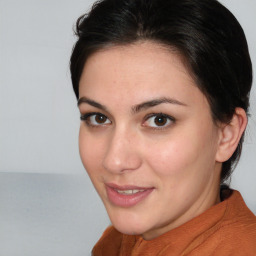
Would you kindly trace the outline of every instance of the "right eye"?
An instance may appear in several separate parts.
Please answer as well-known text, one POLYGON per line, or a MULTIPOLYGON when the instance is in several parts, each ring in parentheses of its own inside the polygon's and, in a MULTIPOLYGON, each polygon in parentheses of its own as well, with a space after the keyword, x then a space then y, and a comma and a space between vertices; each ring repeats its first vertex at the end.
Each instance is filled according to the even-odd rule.
POLYGON ((100 113, 87 113, 89 114, 81 115, 80 120, 81 118, 81 120, 86 122, 86 124, 93 126, 99 126, 104 125, 111 124, 111 121, 104 115, 100 113))

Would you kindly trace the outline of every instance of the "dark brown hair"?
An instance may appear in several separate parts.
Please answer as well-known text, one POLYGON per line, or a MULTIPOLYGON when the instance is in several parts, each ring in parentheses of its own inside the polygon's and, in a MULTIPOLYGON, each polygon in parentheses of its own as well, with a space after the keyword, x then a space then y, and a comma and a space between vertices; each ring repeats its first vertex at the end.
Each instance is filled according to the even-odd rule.
MULTIPOLYGON (((139 40, 150 40, 164 45, 172 49, 176 49, 182 56, 198 87, 206 96, 210 104, 212 115, 214 121, 228 123, 235 112, 235 107, 242 107, 248 114, 249 100, 249 95, 252 83, 252 67, 245 36, 242 28, 231 12, 216 0, 103 0, 95 3, 89 13, 82 16, 78 19, 76 26, 76 34, 78 39, 73 49, 70 62, 71 77, 75 94, 79 99, 79 82, 84 65, 88 57, 95 52, 110 45, 124 45, 133 43, 139 40)), ((223 163, 221 177, 222 181, 229 177, 233 168, 239 159, 241 153, 243 140, 243 135, 237 148, 229 160, 223 163)))

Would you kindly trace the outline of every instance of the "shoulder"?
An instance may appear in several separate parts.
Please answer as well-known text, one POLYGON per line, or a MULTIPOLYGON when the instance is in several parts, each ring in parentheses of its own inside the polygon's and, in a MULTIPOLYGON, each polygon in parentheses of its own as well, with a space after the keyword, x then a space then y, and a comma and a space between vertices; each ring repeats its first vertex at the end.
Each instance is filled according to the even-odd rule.
POLYGON ((242 197, 238 191, 233 191, 231 196, 226 201, 226 206, 225 213, 217 225, 215 230, 201 245, 194 249, 191 255, 195 255, 202 250, 207 249, 208 252, 211 251, 212 255, 220 256, 225 255, 239 256, 241 255, 252 256, 256 255, 256 217, 250 210, 246 205, 242 197))
POLYGON ((244 235, 247 236, 254 236, 255 238, 253 239, 256 239, 255 234, 256 234, 256 216, 250 210, 246 205, 241 195, 238 191, 233 191, 233 193, 231 197, 227 199, 227 205, 225 214, 222 219, 220 227, 223 232, 239 231, 240 236, 244 235))
POLYGON ((225 226, 221 228, 218 235, 219 241, 219 242, 215 249, 215 254, 219 256, 224 255, 241 256, 239 255, 254 256, 256 255, 256 223, 255 221, 251 223, 252 224, 241 222, 234 223, 230 226, 225 226))
POLYGON ((221 242, 218 247, 221 248, 227 248, 225 249, 233 252, 232 256, 233 255, 247 255, 249 256, 256 255, 256 217, 250 210, 246 205, 242 197, 238 191, 234 191, 233 199, 231 199, 228 203, 227 211, 225 216, 220 227, 219 233, 221 242))

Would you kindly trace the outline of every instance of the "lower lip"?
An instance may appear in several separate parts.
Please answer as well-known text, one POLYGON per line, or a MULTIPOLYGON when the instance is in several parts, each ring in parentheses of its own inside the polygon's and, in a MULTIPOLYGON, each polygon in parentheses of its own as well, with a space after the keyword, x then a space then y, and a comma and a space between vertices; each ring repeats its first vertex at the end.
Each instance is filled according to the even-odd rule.
POLYGON ((135 193, 136 194, 127 195, 121 194, 117 192, 114 188, 107 186, 106 185, 107 194, 110 201, 112 203, 117 206, 124 207, 130 207, 135 205, 139 203, 145 199, 154 189, 154 188, 147 189, 141 192, 135 193))

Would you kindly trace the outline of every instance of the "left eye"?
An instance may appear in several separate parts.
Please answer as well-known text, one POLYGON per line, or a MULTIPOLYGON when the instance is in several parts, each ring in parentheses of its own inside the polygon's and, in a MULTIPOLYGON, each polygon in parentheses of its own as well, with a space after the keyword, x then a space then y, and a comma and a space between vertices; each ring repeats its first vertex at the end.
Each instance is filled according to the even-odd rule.
POLYGON ((171 117, 165 114, 154 114, 147 118, 144 124, 146 126, 154 127, 156 128, 160 128, 165 127, 169 125, 173 122, 174 122, 174 118, 171 117))
POLYGON ((93 126, 97 126, 109 124, 112 122, 104 115, 99 113, 90 113, 88 114, 87 114, 83 116, 81 116, 81 120, 87 121, 86 122, 87 124, 93 126))

